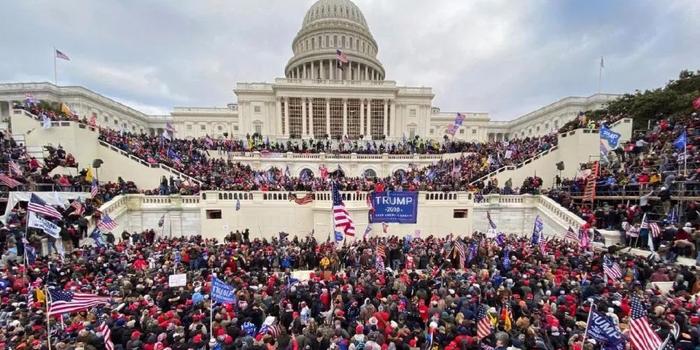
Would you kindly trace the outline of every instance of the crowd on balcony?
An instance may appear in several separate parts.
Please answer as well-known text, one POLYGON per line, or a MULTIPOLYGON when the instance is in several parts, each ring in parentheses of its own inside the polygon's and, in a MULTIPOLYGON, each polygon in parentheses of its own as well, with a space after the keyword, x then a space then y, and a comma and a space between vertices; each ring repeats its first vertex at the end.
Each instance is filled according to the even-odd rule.
MULTIPOLYGON (((47 321, 53 349, 185 350, 190 349, 474 349, 575 349, 622 348, 631 341, 633 303, 639 300, 659 341, 667 340, 677 349, 692 349, 700 345, 700 300, 693 295, 700 291, 700 281, 696 269, 668 264, 663 260, 627 255, 624 250, 592 251, 575 241, 551 239, 533 246, 529 237, 510 235, 495 239, 476 233, 468 237, 368 237, 340 243, 317 241, 311 237, 293 239, 282 233, 271 241, 250 236, 250 231, 232 232, 223 242, 199 237, 166 238, 154 231, 103 236, 78 248, 42 256, 34 235, 43 235, 30 228, 30 243, 21 244, 23 212, 19 210, 16 217, 0 230, 1 263, 0 287, 0 347, 4 349, 47 349, 47 321), (52 290, 112 297, 97 305, 47 316, 57 299, 48 308, 46 303, 52 290), (607 344, 585 333, 592 306, 620 337, 610 337, 607 344), (212 304, 213 276, 235 290, 234 302, 212 304), (186 274, 186 284, 168 288, 170 274, 186 274), (673 282, 668 294, 650 283, 664 281, 673 282), (612 276, 603 271, 606 260, 620 272, 612 276), (110 330, 107 340, 102 325, 110 330), (311 274, 295 274, 302 269, 311 274)), ((75 227, 77 237, 86 236, 79 222, 75 227)), ((64 228, 73 224, 61 221, 64 228)))
POLYGON ((622 239, 632 245, 649 247, 645 229, 641 238, 638 232, 643 220, 658 225, 661 232, 653 238, 655 249, 665 241, 676 254, 695 256, 700 250, 700 220, 697 202, 691 198, 700 195, 700 155, 697 151, 700 144, 700 117, 695 113, 686 115, 659 119, 650 130, 642 132, 607 155, 607 159, 602 161, 596 181, 595 196, 604 198, 610 202, 591 210, 590 205, 582 205, 581 200, 588 180, 594 167, 593 163, 583 164, 578 176, 573 179, 564 179, 549 194, 570 210, 577 213, 595 227, 618 230, 624 233, 622 239), (682 201, 680 197, 692 197, 682 201), (631 196, 635 200, 625 200, 631 196))

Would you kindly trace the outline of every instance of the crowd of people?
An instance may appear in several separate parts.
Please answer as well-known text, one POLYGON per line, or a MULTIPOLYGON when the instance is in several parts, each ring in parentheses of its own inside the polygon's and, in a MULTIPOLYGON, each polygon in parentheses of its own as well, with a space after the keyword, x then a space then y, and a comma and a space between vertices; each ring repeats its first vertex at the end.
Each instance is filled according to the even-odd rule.
POLYGON ((0 313, 0 346, 4 349, 47 349, 47 334, 51 334, 52 349, 107 349, 102 324, 109 328, 112 349, 375 349, 597 349, 607 346, 584 334, 590 309, 604 314, 629 343, 633 298, 641 299, 659 339, 668 339, 679 349, 692 349, 700 344, 700 302, 694 294, 700 291, 698 273, 694 267, 670 265, 665 261, 627 255, 624 250, 594 251, 581 248, 578 242, 550 239, 545 246, 532 246, 529 237, 510 235, 500 241, 477 233, 469 237, 371 237, 366 240, 347 240, 345 244, 315 241, 312 237, 268 240, 249 237, 249 232, 234 232, 222 242, 197 237, 164 238, 151 231, 137 234, 99 246, 85 245, 68 253, 61 259, 56 255, 25 262, 12 235, 0 235, 4 255, 0 294, 3 301, 0 313), (111 297, 105 304, 47 318, 46 302, 51 289, 111 297), (235 303, 212 304, 212 276, 235 288, 235 303), (602 266, 607 258, 620 267, 619 278, 607 277, 602 266), (186 274, 186 285, 177 287, 167 286, 171 274, 186 274), (664 293, 651 282, 673 281, 669 293, 664 293), (466 255, 459 255, 458 245, 469 247, 466 255), (302 277, 300 270, 311 271, 302 277))

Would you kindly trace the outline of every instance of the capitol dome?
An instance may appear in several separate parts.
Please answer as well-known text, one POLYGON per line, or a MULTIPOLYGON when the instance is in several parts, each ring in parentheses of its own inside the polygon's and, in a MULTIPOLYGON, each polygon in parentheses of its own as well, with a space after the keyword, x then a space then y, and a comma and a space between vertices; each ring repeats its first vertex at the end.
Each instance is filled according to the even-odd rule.
POLYGON ((302 26, 293 41, 292 46, 294 55, 289 61, 285 69, 286 78, 303 79, 360 80, 383 80, 385 75, 384 68, 377 58, 378 46, 371 33, 364 16, 360 9, 351 0, 319 0, 309 8, 303 20, 302 26), (339 49, 347 56, 349 63, 341 69, 337 68, 336 53, 339 49))

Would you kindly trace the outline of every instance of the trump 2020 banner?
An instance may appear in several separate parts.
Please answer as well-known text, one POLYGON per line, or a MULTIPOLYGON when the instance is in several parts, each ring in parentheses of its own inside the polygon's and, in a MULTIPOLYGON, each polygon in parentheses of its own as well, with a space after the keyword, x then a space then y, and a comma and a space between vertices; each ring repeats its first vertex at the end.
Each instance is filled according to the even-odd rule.
POLYGON ((373 211, 370 215, 370 223, 376 223, 382 222, 385 223, 417 223, 417 217, 418 192, 373 192, 371 196, 373 211))

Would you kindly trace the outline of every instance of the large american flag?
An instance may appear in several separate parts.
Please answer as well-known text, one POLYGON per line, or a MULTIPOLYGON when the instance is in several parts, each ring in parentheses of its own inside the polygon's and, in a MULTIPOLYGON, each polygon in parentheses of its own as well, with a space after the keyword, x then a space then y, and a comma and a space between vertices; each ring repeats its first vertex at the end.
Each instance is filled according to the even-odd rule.
POLYGON ((107 326, 105 322, 101 322, 103 323, 97 328, 97 332, 102 336, 105 347, 106 350, 114 350, 114 345, 111 339, 111 331, 109 327, 107 326))
POLYGON ((101 231, 106 232, 110 232, 116 229, 118 225, 117 224, 109 215, 105 213, 102 217, 100 221, 97 225, 97 226, 101 231))
POLYGON ((355 229, 353 221, 343 202, 342 197, 338 189, 337 185, 333 184, 332 189, 333 212, 336 230, 340 229, 347 236, 355 236, 355 229))
POLYGON ((62 214, 55 208, 53 206, 49 205, 35 194, 32 192, 28 206, 28 211, 34 212, 42 215, 59 219, 63 218, 62 214))
POLYGON ((491 323, 487 314, 488 306, 486 305, 481 305, 477 317, 477 336, 480 340, 490 335, 492 331, 492 327, 491 323))
POLYGON ((661 232, 660 225, 659 227, 658 223, 653 222, 649 222, 645 220, 644 220, 641 225, 641 229, 648 229, 650 234, 655 238, 660 236, 661 232))
POLYGON ((608 256, 604 256, 603 261, 603 268, 605 275, 614 280, 618 280, 623 277, 622 276, 622 272, 618 264, 617 263, 612 261, 608 256))
POLYGON ((637 350, 657 350, 662 343, 659 337, 654 331, 648 321, 647 312, 644 305, 636 296, 632 298, 631 305, 631 314, 630 335, 632 347, 637 350))
POLYGON ((460 267, 463 267, 466 259, 466 249, 463 243, 459 241, 455 241, 455 248, 459 256, 459 263, 460 267))
POLYGON ((49 289, 49 305, 48 312, 49 316, 58 315, 65 313, 69 313, 78 311, 109 303, 111 298, 94 294, 78 293, 56 289, 49 289))
POLYGON ((576 233, 570 225, 567 231, 566 230, 565 239, 567 239, 577 241, 578 241, 578 237, 576 233))

